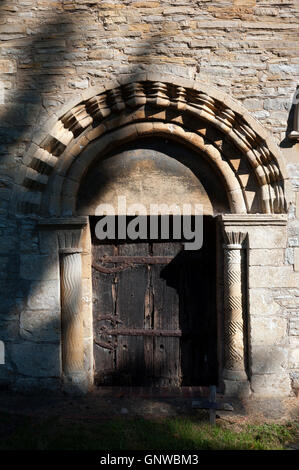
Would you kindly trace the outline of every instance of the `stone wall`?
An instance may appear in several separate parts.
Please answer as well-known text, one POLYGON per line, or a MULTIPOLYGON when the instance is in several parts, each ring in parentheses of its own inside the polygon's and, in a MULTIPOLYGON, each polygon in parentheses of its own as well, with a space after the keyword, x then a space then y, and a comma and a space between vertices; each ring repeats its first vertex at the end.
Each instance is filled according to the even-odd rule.
MULTIPOLYGON (((253 391, 262 395, 275 391, 286 395, 299 389, 299 283, 299 144, 293 143, 286 136, 292 125, 291 112, 299 74, 298 51, 298 3, 294 0, 235 0, 227 1, 161 0, 157 1, 113 0, 61 0, 3 0, 0 6, 0 251, 0 339, 5 342, 6 364, 0 367, 0 381, 2 385, 15 384, 15 388, 30 389, 34 387, 59 388, 61 352, 60 347, 60 298, 58 254, 55 237, 47 233, 38 234, 34 218, 15 216, 11 207, 13 195, 21 183, 19 168, 32 141, 38 143, 39 134, 54 112, 58 113, 82 92, 94 85, 103 85, 108 80, 128 77, 143 71, 157 71, 206 82, 217 87, 243 104, 273 137, 285 158, 292 190, 289 195, 289 218, 284 237, 278 237, 271 245, 251 246, 249 250, 249 307, 253 341, 252 349, 256 378, 251 384, 253 391), (267 371, 261 363, 264 351, 277 360, 267 362, 267 371)), ((86 315, 86 369, 91 369, 90 333, 91 326, 86 315)), ((90 314, 90 293, 86 287, 86 308, 90 314)), ((258 239, 265 240, 265 229, 261 228, 258 239)), ((85 285, 91 276, 86 274, 85 285)))

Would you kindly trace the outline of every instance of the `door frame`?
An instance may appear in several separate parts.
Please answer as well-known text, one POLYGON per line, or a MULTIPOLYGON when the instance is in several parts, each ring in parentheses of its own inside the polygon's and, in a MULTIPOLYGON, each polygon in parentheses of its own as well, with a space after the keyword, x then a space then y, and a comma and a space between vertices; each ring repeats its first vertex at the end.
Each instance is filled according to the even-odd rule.
MULTIPOLYGON (((248 260, 249 253, 265 247, 274 249, 277 238, 281 244, 286 243, 287 235, 287 214, 222 214, 217 217, 218 233, 218 275, 217 279, 218 325, 220 333, 218 337, 220 380, 220 385, 226 395, 235 396, 248 396, 249 382, 254 375, 252 369, 253 355, 255 351, 251 340, 250 311, 255 312, 254 306, 249 303, 249 282, 255 271, 248 260), (227 372, 227 378, 224 378, 224 353, 228 347, 230 338, 224 336, 225 319, 224 310, 224 299, 230 299, 230 286, 225 286, 221 280, 226 278, 232 266, 221 262, 225 252, 233 251, 237 253, 243 250, 247 256, 247 261, 241 268, 242 277, 238 281, 247 298, 243 307, 243 318, 247 319, 248 331, 248 336, 241 345, 242 351, 247 341, 246 354, 247 368, 245 372, 231 368, 227 372), (260 239, 260 230, 267 235, 266 239, 260 239), (236 242, 240 236, 244 237, 241 244, 236 242), (226 238, 223 250, 224 233, 226 238)), ((67 273, 68 283, 78 282, 82 291, 82 297, 76 299, 77 304, 73 306, 70 312, 75 315, 79 311, 80 327, 75 331, 61 331, 61 345, 66 345, 69 352, 67 357, 61 356, 61 377, 63 387, 66 391, 84 393, 93 388, 93 336, 92 313, 91 260, 91 238, 89 222, 89 216, 78 216, 74 217, 45 218, 38 221, 38 229, 41 245, 51 250, 53 263, 58 272, 57 281, 57 289, 63 291, 63 273, 58 273, 64 257, 71 255, 75 258, 79 269, 72 269, 67 273), (81 356, 77 366, 73 361, 71 344, 75 345, 81 356)), ((65 320, 66 305, 61 304, 61 318, 65 320)), ((71 315, 68 322, 72 322, 71 315)))

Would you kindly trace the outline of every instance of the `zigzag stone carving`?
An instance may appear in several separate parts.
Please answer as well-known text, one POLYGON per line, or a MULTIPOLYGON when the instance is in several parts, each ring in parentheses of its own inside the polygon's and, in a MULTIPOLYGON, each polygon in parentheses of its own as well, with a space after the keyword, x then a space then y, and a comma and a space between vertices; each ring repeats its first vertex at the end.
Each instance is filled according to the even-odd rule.
MULTIPOLYGON (((90 129, 94 131, 99 127, 103 129, 99 135, 111 132, 111 125, 116 126, 111 120, 112 116, 117 117, 118 126, 126 125, 126 115, 134 109, 150 106, 164 112, 164 121, 168 110, 174 111, 183 127, 186 119, 194 132, 199 132, 197 124, 198 120, 205 121, 207 126, 212 126, 225 135, 236 147, 248 162, 257 179, 260 190, 264 213, 278 213, 285 212, 286 206, 282 182, 283 178, 276 157, 270 149, 264 137, 257 133, 239 111, 235 111, 228 106, 225 101, 211 96, 199 88, 178 85, 171 83, 145 79, 117 86, 108 90, 104 90, 96 95, 81 102, 63 115, 56 123, 48 135, 42 140, 39 147, 35 145, 25 159, 28 163, 23 180, 24 193, 21 209, 26 212, 36 212, 40 206, 41 196, 48 183, 49 175, 53 172, 68 146, 76 139, 90 129)), ((149 118, 136 117, 135 122, 145 121, 149 118)), ((82 147, 90 143, 88 137, 82 147)), ((150 119, 155 120, 154 112, 150 119)))
POLYGON ((80 226, 75 228, 68 228, 57 231, 59 247, 60 257, 61 289, 61 317, 62 339, 62 362, 63 376, 66 391, 73 393, 85 391, 85 378, 83 360, 84 360, 83 337, 83 319, 81 310, 82 288, 82 269, 80 241, 82 231, 80 226))
POLYGON ((245 370, 244 333, 244 323, 242 291, 242 244, 246 237, 246 233, 240 232, 225 232, 226 242, 224 246, 224 320, 224 342, 225 346, 223 379, 227 386, 227 381, 247 381, 247 376, 245 370))
POLYGON ((80 313, 80 308, 82 293, 81 282, 81 257, 80 253, 66 253, 61 256, 61 289, 62 323, 62 349, 63 371, 66 376, 73 375, 82 372, 83 368, 82 339, 82 321, 80 313))

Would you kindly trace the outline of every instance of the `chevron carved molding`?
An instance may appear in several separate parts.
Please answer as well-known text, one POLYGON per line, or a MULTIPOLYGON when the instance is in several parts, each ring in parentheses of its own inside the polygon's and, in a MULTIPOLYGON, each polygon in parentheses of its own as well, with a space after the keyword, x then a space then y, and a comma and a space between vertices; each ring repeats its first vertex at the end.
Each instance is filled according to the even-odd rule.
POLYGON ((224 323, 225 321, 224 332, 225 356, 224 361, 224 378, 235 380, 247 380, 245 369, 244 332, 243 292, 242 283, 242 271, 243 267, 242 258, 242 244, 246 238, 246 233, 240 232, 225 232, 226 243, 224 247, 224 323))

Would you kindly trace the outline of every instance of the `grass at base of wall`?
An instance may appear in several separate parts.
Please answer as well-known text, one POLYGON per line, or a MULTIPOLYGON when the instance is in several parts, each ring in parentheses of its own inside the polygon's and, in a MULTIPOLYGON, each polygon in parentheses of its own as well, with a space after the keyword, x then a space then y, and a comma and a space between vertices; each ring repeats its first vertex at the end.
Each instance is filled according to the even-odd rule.
POLYGON ((298 441, 299 424, 297 422, 284 424, 240 424, 236 427, 221 420, 214 426, 210 426, 208 422, 199 420, 195 417, 170 418, 164 419, 118 418, 73 421, 64 417, 48 418, 44 419, 33 417, 15 416, 0 412, 0 450, 164 450, 279 450, 285 449, 292 441, 298 441))

